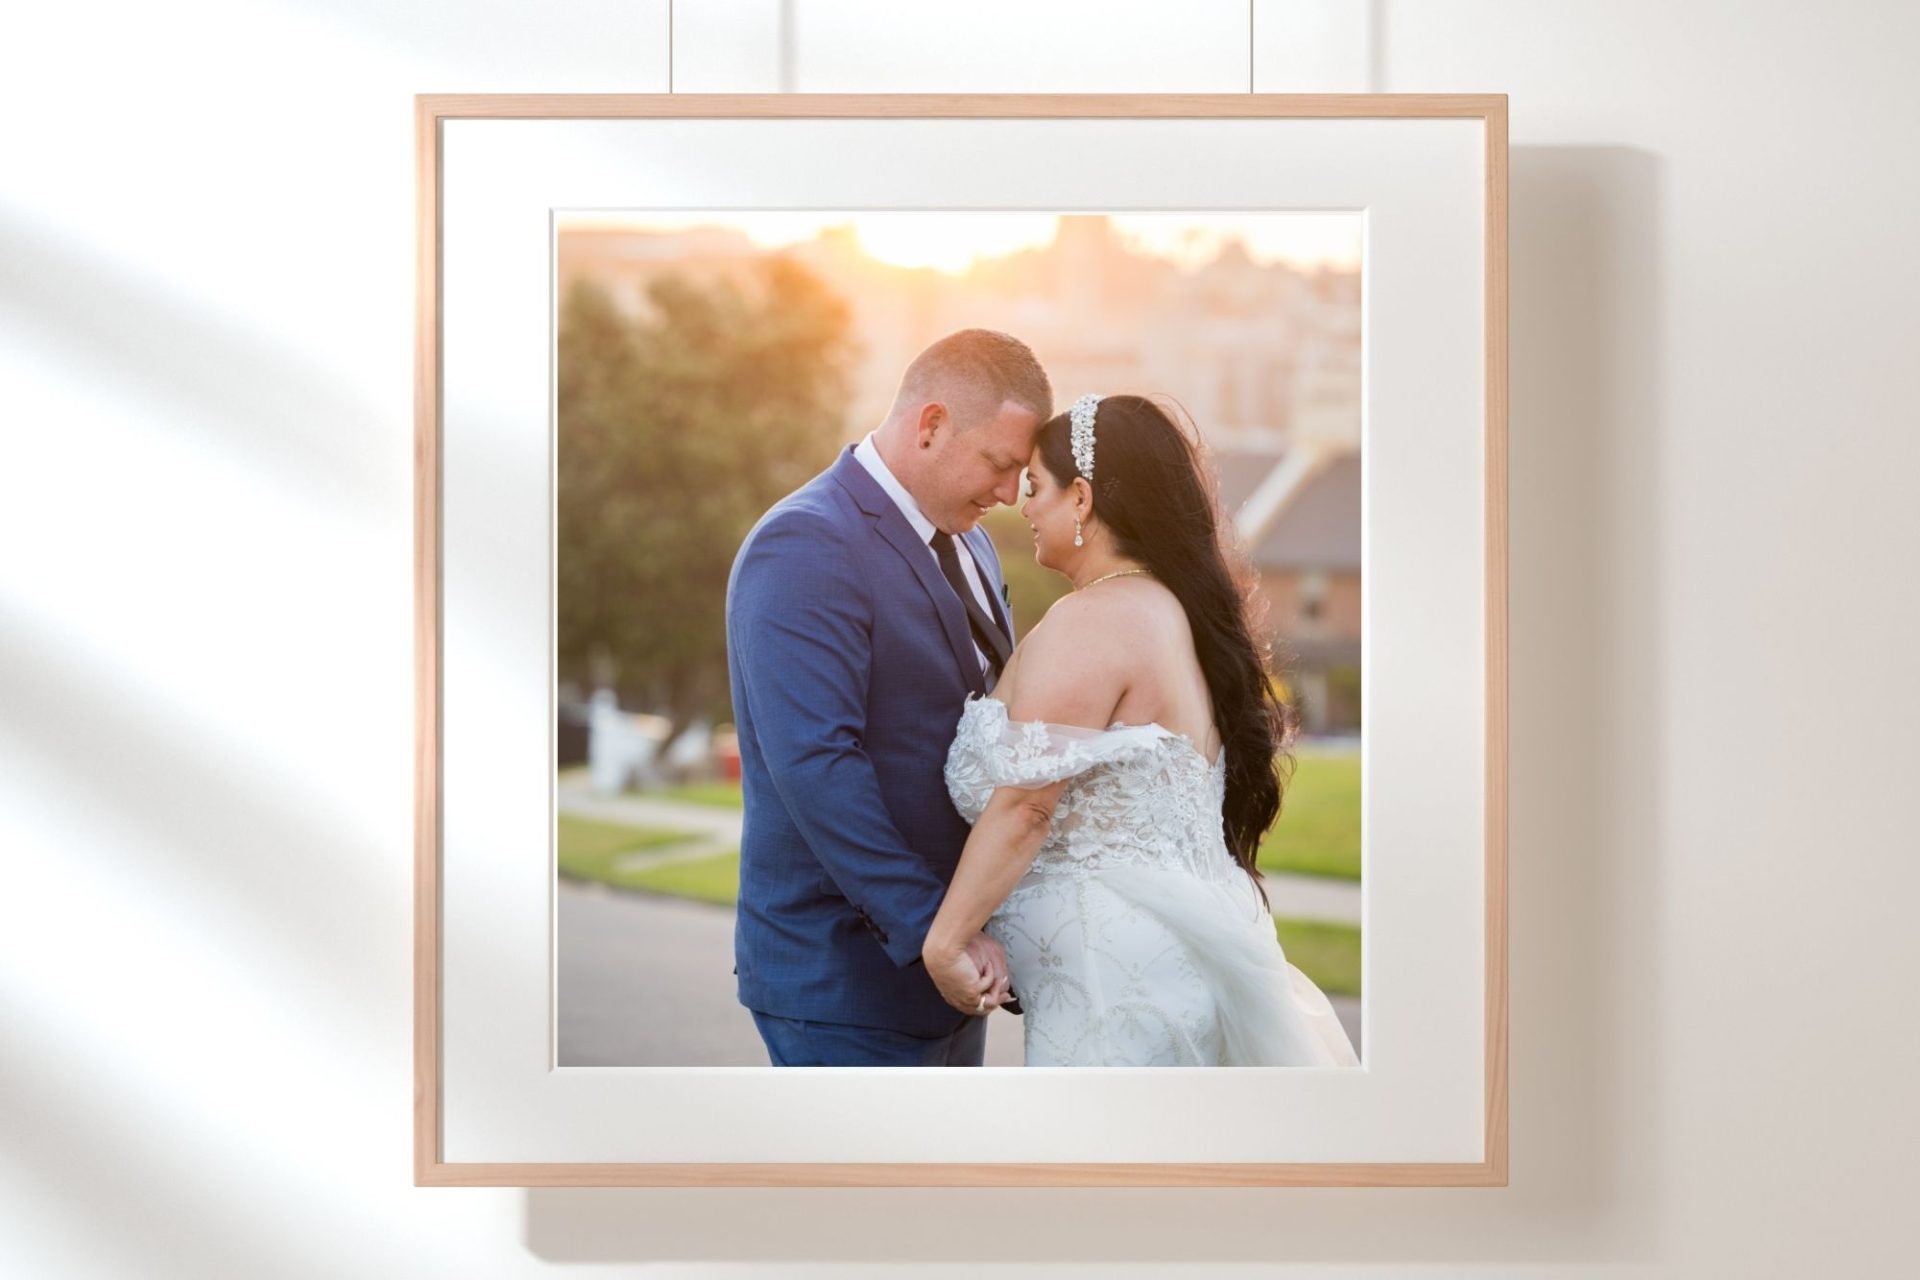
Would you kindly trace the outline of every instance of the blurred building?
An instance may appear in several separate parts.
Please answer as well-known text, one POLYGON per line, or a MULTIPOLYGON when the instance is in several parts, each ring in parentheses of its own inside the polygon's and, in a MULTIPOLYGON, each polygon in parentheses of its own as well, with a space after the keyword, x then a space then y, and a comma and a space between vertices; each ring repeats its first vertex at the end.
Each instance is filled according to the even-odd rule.
POLYGON ((1303 448, 1292 451, 1227 450, 1214 455, 1222 509, 1234 520, 1239 539, 1258 578, 1266 612, 1263 625, 1301 713, 1303 731, 1315 734, 1357 734, 1361 725, 1360 682, 1362 631, 1361 459, 1357 450, 1311 451, 1303 448))
MULTIPOLYGON (((855 440, 884 418, 905 365, 932 341, 958 329, 982 325, 1013 332, 1036 350, 1063 404, 1086 392, 1138 391, 1176 399, 1215 445, 1281 445, 1305 435, 1358 446, 1361 297, 1358 271, 1315 270, 1255 261, 1237 241, 1229 241, 1213 259, 1195 268, 1131 246, 1104 215, 1061 216, 1055 240, 1044 246, 977 261, 964 273, 895 266, 869 258, 850 227, 834 228, 780 251, 801 262, 854 304, 854 332, 861 350, 847 437, 855 440)), ((766 250, 730 227, 701 227, 663 231, 568 229, 560 240, 559 271, 562 290, 582 274, 597 280, 626 310, 642 311, 651 279, 668 271, 745 280, 766 250)))

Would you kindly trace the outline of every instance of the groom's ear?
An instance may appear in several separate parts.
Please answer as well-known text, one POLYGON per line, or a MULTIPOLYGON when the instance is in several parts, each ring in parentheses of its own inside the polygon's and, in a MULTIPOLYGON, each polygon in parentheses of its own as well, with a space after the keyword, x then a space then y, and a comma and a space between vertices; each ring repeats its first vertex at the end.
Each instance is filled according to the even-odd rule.
POLYGON ((929 448, 940 430, 950 425, 950 416, 945 405, 939 402, 930 402, 921 406, 917 423, 917 442, 921 448, 929 448))

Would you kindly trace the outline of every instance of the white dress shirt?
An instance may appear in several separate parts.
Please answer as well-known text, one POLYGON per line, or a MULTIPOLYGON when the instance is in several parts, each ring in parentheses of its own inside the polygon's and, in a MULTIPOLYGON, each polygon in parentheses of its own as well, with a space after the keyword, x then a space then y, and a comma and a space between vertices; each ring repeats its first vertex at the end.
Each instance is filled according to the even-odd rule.
MULTIPOLYGON (((938 527, 925 516, 912 496, 884 463, 871 432, 855 448, 854 455, 898 507, 915 531, 928 555, 938 569, 938 555, 930 543, 938 527)), ((998 616, 989 588, 983 580, 970 548, 966 547, 960 538, 955 537, 961 571, 972 589, 980 606, 990 618, 998 616)), ((990 671, 989 658, 976 641, 974 645, 983 676, 990 671)))

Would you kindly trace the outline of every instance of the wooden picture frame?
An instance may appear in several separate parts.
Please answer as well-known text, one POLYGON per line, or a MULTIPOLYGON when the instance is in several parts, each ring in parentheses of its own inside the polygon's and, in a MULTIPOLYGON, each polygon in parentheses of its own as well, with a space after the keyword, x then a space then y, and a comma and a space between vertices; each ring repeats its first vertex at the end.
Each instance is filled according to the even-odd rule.
POLYGON ((1504 1186, 1508 1181, 1507 770, 1507 103, 1503 95, 1247 95, 730 96, 660 95, 424 95, 416 99, 418 290, 415 357, 415 699, 414 1178, 421 1186, 1504 1186), (878 120, 962 121, 1457 121, 1477 131, 1483 220, 1479 389, 1480 528, 1459 535, 1479 542, 1481 668, 1471 674, 1480 696, 1479 774, 1481 982, 1479 1153, 1476 1158, 1387 1160, 782 1160, 471 1159, 449 1151, 447 1141, 449 1051, 445 1000, 448 977, 446 752, 448 748, 445 479, 447 447, 443 241, 448 212, 445 163, 448 125, 471 122, 744 121, 878 120))

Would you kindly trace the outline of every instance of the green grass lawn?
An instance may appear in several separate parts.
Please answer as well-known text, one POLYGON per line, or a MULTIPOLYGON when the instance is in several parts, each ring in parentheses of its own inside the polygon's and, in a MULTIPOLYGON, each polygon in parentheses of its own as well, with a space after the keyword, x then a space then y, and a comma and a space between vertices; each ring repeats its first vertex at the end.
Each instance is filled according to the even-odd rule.
POLYGON ((666 864, 632 873, 629 887, 723 905, 733 905, 738 892, 740 858, 738 852, 666 864))
MULTIPOLYGON (((1258 863, 1262 869, 1353 880, 1360 880, 1360 758, 1356 751, 1317 751, 1308 747, 1297 752, 1295 773, 1286 794, 1281 817, 1262 845, 1258 863)), ((683 785, 656 793, 663 799, 736 810, 742 806, 739 783, 715 782, 683 785)))
MULTIPOLYGON (((1360 832, 1361 769, 1358 752, 1303 749, 1297 751, 1295 772, 1287 791, 1281 817, 1262 845, 1258 861, 1262 869, 1353 880, 1361 879, 1360 832)), ((712 807, 738 809, 742 805, 740 784, 729 782, 685 784, 654 793, 663 799, 712 807)))
POLYGON ((1360 880, 1361 767, 1358 752, 1316 751, 1309 748, 1297 751, 1295 773, 1285 793, 1281 816, 1262 844, 1258 860, 1261 869, 1360 880))
POLYGON ((738 809, 743 808, 742 789, 738 782, 717 781, 679 785, 648 794, 659 799, 719 808, 738 809))
POLYGON ((558 861, 560 873, 565 876, 625 887, 643 887, 633 883, 637 873, 619 868, 619 863, 625 856, 635 852, 661 848, 698 838, 688 833, 637 827, 586 819, 563 814, 558 818, 558 861))
MULTIPOLYGON (((1352 926, 1283 918, 1276 921, 1276 930, 1287 957, 1329 994, 1356 995, 1361 991, 1360 929, 1352 926)), ((739 854, 728 853, 625 873, 622 882, 626 887, 724 905, 732 905, 738 892, 739 854)))
POLYGON ((1276 932, 1287 958, 1329 995, 1361 995, 1361 931, 1357 926, 1308 920, 1276 919, 1276 932))

